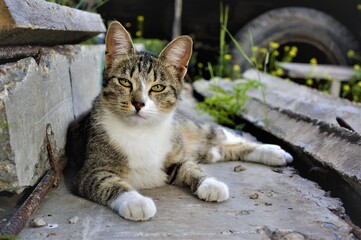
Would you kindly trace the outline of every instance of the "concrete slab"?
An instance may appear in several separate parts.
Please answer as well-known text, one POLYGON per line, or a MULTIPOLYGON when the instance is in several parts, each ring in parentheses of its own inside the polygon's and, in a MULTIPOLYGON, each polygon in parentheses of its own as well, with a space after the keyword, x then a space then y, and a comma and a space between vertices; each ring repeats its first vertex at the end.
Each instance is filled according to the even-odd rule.
MULTIPOLYGON (((304 155, 309 157, 324 166, 326 166, 340 174, 351 186, 356 194, 361 193, 361 166, 359 162, 361 154, 361 122, 360 118, 361 114, 361 105, 350 101, 316 91, 307 87, 253 70, 249 70, 244 73, 244 77, 248 79, 260 80, 264 84, 266 101, 263 100, 263 95, 260 89, 250 90, 247 94, 251 97, 244 110, 241 114, 243 118, 287 143, 297 151, 304 155), (337 116, 342 117, 356 132, 351 131, 338 125, 336 121, 337 116)), ((210 86, 211 82, 203 80, 194 83, 195 90, 206 96, 212 94, 207 88, 210 86)), ((218 84, 226 89, 231 90, 234 82, 220 80, 215 84, 218 84)))
MULTIPOLYGON (((260 78, 262 82, 266 87, 266 92, 267 104, 270 104, 281 109, 288 109, 298 114, 308 116, 313 119, 317 119, 334 126, 340 128, 336 121, 337 116, 342 117, 345 121, 351 125, 356 132, 361 133, 361 123, 360 119, 361 111, 361 104, 357 103, 321 92, 311 88, 294 83, 290 81, 286 81, 280 78, 269 75, 261 72, 257 73, 256 71, 251 69, 244 73, 244 77, 247 79, 256 79, 260 78)), ((258 99, 262 99, 260 91, 253 90, 249 92, 251 98, 258 99)))
POLYGON ((270 167, 248 163, 242 163, 246 170, 239 172, 234 172, 234 167, 240 164, 239 162, 229 162, 202 166, 208 173, 227 183, 230 189, 230 199, 223 203, 209 203, 199 200, 185 189, 175 186, 166 186, 154 189, 140 191, 144 194, 154 199, 158 210, 154 218, 146 222, 133 222, 122 219, 111 210, 105 207, 70 194, 62 182, 60 188, 53 190, 33 218, 42 218, 48 225, 40 228, 26 227, 19 236, 22 239, 123 239, 279 239, 283 236, 287 239, 354 239, 350 233, 350 227, 332 212, 342 211, 342 205, 339 200, 325 196, 325 192, 319 189, 316 184, 302 178, 291 168, 284 168, 281 173, 273 171, 270 167), (74 224, 70 224, 69 219, 78 216, 80 220, 74 224))
POLYGON ((99 14, 82 11, 42 0, 0 0, 0 45, 4 46, 23 45, 50 45, 78 43, 98 34, 105 32, 105 27, 99 14))

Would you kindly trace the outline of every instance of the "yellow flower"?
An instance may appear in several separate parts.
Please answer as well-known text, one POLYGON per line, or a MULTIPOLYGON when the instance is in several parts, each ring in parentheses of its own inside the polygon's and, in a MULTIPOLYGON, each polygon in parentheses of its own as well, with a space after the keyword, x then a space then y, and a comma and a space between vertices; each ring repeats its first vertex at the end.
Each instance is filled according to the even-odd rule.
POLYGON ((360 10, 361 10, 361 4, 357 4, 357 9, 360 10))
POLYGON ((144 20, 144 16, 140 15, 138 16, 137 17, 137 21, 139 22, 143 22, 144 20))
POLYGON ((276 50, 272 52, 273 55, 277 57, 278 55, 279 57, 279 51, 276 50))
POLYGON ((312 86, 313 84, 313 80, 312 79, 308 79, 307 78, 306 83, 308 86, 312 86))
POLYGON ((293 46, 290 50, 289 54, 291 57, 295 57, 296 56, 298 51, 297 47, 295 47, 293 46))
POLYGON ((200 63, 197 63, 198 68, 203 68, 204 67, 203 63, 199 62, 200 63))
POLYGON ((310 60, 310 64, 313 65, 317 65, 317 59, 315 58, 311 58, 310 60))
POLYGON ((265 48, 261 48, 260 51, 261 53, 265 54, 269 51, 265 48))
POLYGON ((361 88, 361 82, 360 80, 357 84, 357 86, 361 88))
POLYGON ((125 25, 126 28, 129 28, 133 25, 129 22, 126 22, 125 25))
POLYGON ((236 64, 234 65, 233 66, 233 70, 237 72, 240 71, 240 66, 236 64))
POLYGON ((251 50, 253 51, 251 52, 257 52, 259 50, 258 46, 252 46, 251 50))
POLYGON ((295 57, 297 55, 297 51, 292 51, 292 49, 289 53, 289 54, 291 57, 295 57))
POLYGON ((231 60, 232 58, 233 57, 229 54, 225 54, 224 57, 225 60, 231 60))
POLYGON ((343 90, 346 92, 349 92, 350 90, 350 85, 346 84, 343 86, 343 90))
POLYGON ((355 55, 355 51, 354 50, 350 50, 347 52, 347 56, 350 58, 354 57, 355 55))
POLYGON ((142 36, 142 32, 140 31, 136 31, 135 35, 138 37, 141 37, 142 36))
POLYGON ((281 45, 278 45, 280 44, 272 41, 269 43, 269 46, 274 49, 280 48, 278 47, 281 45))
POLYGON ((285 53, 286 52, 290 50, 290 46, 285 46, 284 49, 285 53))
POLYGON ((359 71, 360 69, 360 65, 356 64, 353 66, 353 67, 355 71, 359 71))
POLYGON ((229 81, 231 81, 231 78, 227 77, 225 77, 224 80, 229 81))
POLYGON ((282 76, 284 73, 283 69, 281 68, 277 68, 275 74, 278 76, 282 76))
POLYGON ((256 59, 253 55, 252 57, 250 57, 251 62, 256 63, 256 59))

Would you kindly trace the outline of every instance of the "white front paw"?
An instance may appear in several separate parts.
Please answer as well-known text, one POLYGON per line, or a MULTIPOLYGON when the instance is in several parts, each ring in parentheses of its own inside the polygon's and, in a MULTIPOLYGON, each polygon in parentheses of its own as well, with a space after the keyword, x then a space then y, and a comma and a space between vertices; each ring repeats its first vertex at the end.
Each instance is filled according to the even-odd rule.
POLYGON ((272 166, 282 166, 292 162, 293 161, 293 157, 279 146, 277 145, 268 144, 264 144, 256 147, 254 151, 253 151, 245 157, 245 161, 258 162, 272 166))
POLYGON ((142 196, 138 192, 134 191, 130 191, 122 194, 115 199, 110 205, 111 208, 119 213, 123 218, 135 221, 144 221, 149 219, 153 217, 156 212, 156 208, 153 200, 147 197, 142 196))
POLYGON ((207 201, 217 202, 221 202, 226 200, 229 196, 229 193, 227 185, 213 178, 206 178, 200 185, 197 190, 196 193, 200 199, 207 201))

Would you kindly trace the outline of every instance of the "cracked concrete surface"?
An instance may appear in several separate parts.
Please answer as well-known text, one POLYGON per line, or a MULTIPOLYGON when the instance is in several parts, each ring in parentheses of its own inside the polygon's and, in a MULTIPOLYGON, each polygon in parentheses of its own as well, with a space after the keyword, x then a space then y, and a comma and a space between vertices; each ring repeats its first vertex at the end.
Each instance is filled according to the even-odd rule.
POLYGON ((243 172, 235 172, 234 167, 240 164, 239 162, 229 162, 202 166, 205 171, 223 181, 230 187, 230 197, 225 203, 210 203, 199 200, 184 188, 168 185, 163 187, 140 191, 145 195, 152 197, 157 207, 157 213, 152 220, 144 222, 134 222, 122 219, 108 208, 70 194, 62 182, 59 189, 53 190, 33 218, 41 218, 48 224, 44 227, 36 228, 28 226, 22 231, 19 238, 24 239, 269 239, 273 237, 289 239, 354 239, 350 232, 350 227, 341 219, 332 212, 343 211, 341 201, 326 196, 324 191, 320 189, 315 183, 302 178, 290 167, 277 171, 269 167, 250 163, 240 163, 246 168, 243 172), (73 224, 68 221, 75 216, 79 217, 79 221, 73 224))

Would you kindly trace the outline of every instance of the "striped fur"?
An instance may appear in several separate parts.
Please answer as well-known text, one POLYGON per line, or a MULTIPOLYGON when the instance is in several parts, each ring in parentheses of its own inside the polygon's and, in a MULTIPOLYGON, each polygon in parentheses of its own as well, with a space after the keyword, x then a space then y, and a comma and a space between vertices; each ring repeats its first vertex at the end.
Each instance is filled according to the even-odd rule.
POLYGON ((220 202, 228 199, 228 187, 223 183, 206 175, 197 164, 237 160, 259 162, 271 165, 284 165, 291 156, 275 145, 259 145, 249 142, 217 125, 200 123, 184 116, 176 110, 182 87, 182 82, 192 50, 192 42, 189 37, 181 36, 171 42, 162 52, 159 57, 145 53, 136 53, 128 33, 118 22, 113 22, 109 27, 106 41, 107 53, 105 57, 102 92, 94 101, 92 109, 69 128, 67 150, 70 161, 81 162, 80 169, 73 182, 73 190, 81 196, 110 207, 124 218, 137 221, 147 220, 155 215, 156 208, 152 200, 139 194, 136 189, 156 187, 166 183, 185 186, 202 200, 220 202))

